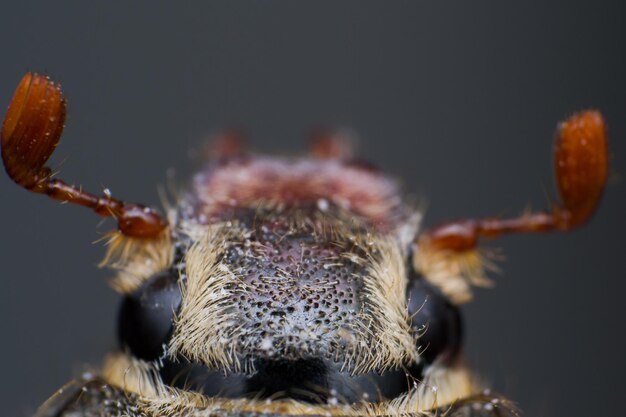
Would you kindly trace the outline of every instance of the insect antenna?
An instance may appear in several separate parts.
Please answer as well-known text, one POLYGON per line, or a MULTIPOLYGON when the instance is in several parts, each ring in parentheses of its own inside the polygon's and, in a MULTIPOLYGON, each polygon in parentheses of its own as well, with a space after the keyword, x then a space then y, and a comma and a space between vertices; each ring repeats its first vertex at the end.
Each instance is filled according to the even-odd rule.
POLYGON ((59 84, 54 82, 48 77, 33 73, 27 73, 20 82, 6 113, 1 132, 2 158, 6 171, 11 179, 22 187, 30 191, 47 195, 56 200, 88 207, 101 216, 116 218, 121 233, 129 237, 146 238, 156 237, 167 228, 167 223, 160 215, 150 208, 137 204, 132 204, 113 198, 107 193, 102 196, 93 195, 53 177, 52 170, 45 165, 59 142, 64 127, 66 112, 66 103, 59 84))
POLYGON ((591 218, 599 203, 606 183, 608 170, 608 147, 604 119, 598 111, 583 111, 572 116, 558 126, 554 147, 554 164, 556 183, 560 197, 560 203, 555 203, 550 211, 525 213, 518 217, 506 219, 497 218, 467 219, 450 222, 426 231, 420 238, 421 245, 428 244, 438 249, 460 252, 475 249, 479 238, 496 238, 506 234, 519 233, 532 233, 571 230, 585 223, 591 218))
POLYGON ((571 230, 587 222, 592 216, 599 203, 607 180, 608 164, 608 148, 604 121, 600 113, 593 111, 583 111, 572 116, 558 126, 554 147, 554 167, 557 187, 561 201, 553 204, 551 210, 540 212, 527 210, 517 217, 503 218, 463 219, 446 223, 426 231, 415 239, 413 247, 413 263, 415 270, 423 275, 434 284, 456 304, 467 302, 473 297, 469 285, 490 286, 492 282, 485 276, 485 271, 495 269, 489 258, 494 258, 493 252, 486 252, 478 246, 480 239, 493 239, 507 234, 522 233, 534 233, 571 230))

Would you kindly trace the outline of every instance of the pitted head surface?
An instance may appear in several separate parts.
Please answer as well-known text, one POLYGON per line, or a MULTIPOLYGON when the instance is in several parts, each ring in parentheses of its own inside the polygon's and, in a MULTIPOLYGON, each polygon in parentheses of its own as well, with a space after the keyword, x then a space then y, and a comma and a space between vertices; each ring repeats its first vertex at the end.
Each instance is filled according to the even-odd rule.
POLYGON ((248 241, 231 246, 226 254, 227 263, 241 279, 232 295, 233 304, 240 314, 242 330, 238 343, 242 351, 246 351, 249 355, 267 359, 273 356, 295 359, 311 357, 322 357, 330 359, 341 355, 340 343, 343 333, 349 333, 350 324, 362 308, 360 297, 364 267, 356 262, 349 254, 359 252, 359 248, 346 248, 321 236, 304 231, 288 231, 265 224, 257 226, 248 241))

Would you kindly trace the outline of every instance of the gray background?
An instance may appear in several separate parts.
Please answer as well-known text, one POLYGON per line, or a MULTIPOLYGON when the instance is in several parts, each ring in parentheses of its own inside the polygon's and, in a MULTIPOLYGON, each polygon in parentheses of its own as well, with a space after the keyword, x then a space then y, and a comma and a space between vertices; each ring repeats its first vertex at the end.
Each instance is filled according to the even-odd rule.
MULTIPOLYGON (((623 292, 626 288, 623 270, 626 202, 623 180, 626 155, 626 28, 623 1, 493 2, 356 1, 208 2, 162 6, 151 1, 138 5, 96 5, 89 2, 18 2, 0 7, 0 101, 5 107, 25 70, 45 71, 62 82, 70 104, 67 129, 52 163, 62 165, 63 177, 95 192, 107 186, 118 196, 158 206, 156 185, 165 183, 167 168, 175 168, 180 182, 193 170, 188 155, 211 131, 235 125, 247 128, 254 149, 285 153, 302 152, 309 129, 318 125, 348 126, 361 134, 361 154, 402 179, 406 190, 428 200, 427 225, 453 217, 517 213, 529 204, 542 209, 552 188, 551 143, 555 123, 579 108, 601 108, 609 124, 614 171, 598 217, 587 228, 565 235, 508 237, 493 243, 508 255, 495 290, 479 290, 475 302, 465 307, 468 358, 482 379, 519 402, 528 416, 621 416, 626 375, 623 292)), ((0 266, 0 356, 3 360, 0 397, 4 416, 26 416, 53 391, 90 364, 95 365, 114 344, 114 322, 119 297, 106 286, 108 272, 95 268, 103 253, 102 245, 91 243, 112 226, 111 222, 97 229, 98 219, 85 209, 60 205, 21 190, 0 174, 0 266)))

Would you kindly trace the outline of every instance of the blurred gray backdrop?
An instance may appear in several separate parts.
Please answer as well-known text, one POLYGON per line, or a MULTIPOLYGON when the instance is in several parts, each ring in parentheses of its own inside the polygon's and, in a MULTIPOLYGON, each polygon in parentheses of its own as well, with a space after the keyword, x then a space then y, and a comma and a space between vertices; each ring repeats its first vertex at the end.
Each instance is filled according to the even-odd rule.
MULTIPOLYGON (((361 154, 401 179, 407 191, 428 202, 427 226, 454 217, 517 213, 529 205, 544 209, 552 192, 551 145, 555 124, 576 109, 599 108, 608 119, 613 161, 611 182, 597 216, 589 226, 570 234, 508 237, 492 244, 508 255, 494 290, 478 290, 475 302, 465 307, 467 355, 481 379, 518 402, 528 416, 622 416, 626 368, 624 243, 626 236, 626 192, 622 178, 626 168, 626 7, 619 1, 491 2, 404 1, 272 1, 176 3, 14 2, 0 6, 0 103, 4 109, 25 70, 45 71, 62 83, 69 102, 67 128, 52 163, 62 168, 62 178, 96 192, 107 186, 116 196, 158 206, 157 185, 165 183, 167 169, 174 169, 181 185, 193 168, 189 156, 211 132, 236 125, 247 129, 254 150, 292 154, 302 152, 310 129, 319 125, 350 127, 361 135, 361 154)), ((85 209, 61 205, 18 188, 2 173, 0 180, 0 266, 0 354, 3 362, 0 395, 3 416, 26 417, 58 387, 89 366, 95 366, 115 343, 114 326, 119 297, 105 285, 110 272, 96 269, 104 248, 93 242, 114 225, 98 225, 98 218, 85 209)))

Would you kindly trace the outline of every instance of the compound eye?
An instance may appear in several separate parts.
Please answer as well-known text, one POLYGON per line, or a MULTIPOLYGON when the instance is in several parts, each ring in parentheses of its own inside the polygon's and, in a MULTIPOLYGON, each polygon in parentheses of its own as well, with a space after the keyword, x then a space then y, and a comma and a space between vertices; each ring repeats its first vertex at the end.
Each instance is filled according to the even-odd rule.
POLYGON ((146 360, 154 360, 164 355, 164 348, 172 334, 173 326, 173 319, 180 306, 182 297, 179 282, 179 276, 177 271, 168 270, 153 276, 134 292, 127 295, 122 302, 118 319, 118 334, 121 344, 128 348, 136 357, 146 360))
POLYGON ((408 308, 411 318, 411 327, 419 336, 418 345, 421 356, 428 365, 438 359, 446 364, 452 361, 460 350, 462 341, 462 323, 459 310, 435 287, 423 279, 412 279, 407 290, 408 308))

